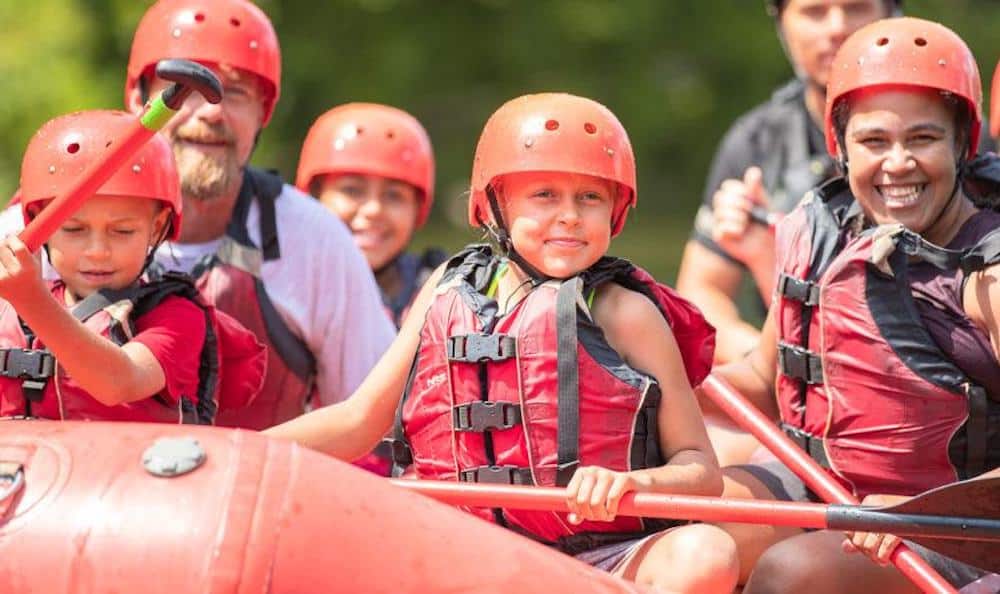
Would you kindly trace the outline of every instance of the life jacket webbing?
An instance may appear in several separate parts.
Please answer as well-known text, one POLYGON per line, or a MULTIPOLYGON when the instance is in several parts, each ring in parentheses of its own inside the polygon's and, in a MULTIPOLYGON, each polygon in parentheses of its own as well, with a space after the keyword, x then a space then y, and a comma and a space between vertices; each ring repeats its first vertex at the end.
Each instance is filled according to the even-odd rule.
POLYGON ((579 466, 579 435, 580 431, 579 408, 579 379, 577 317, 577 302, 581 280, 578 276, 560 283, 556 299, 557 354, 558 384, 557 433, 557 486, 566 486, 579 466))

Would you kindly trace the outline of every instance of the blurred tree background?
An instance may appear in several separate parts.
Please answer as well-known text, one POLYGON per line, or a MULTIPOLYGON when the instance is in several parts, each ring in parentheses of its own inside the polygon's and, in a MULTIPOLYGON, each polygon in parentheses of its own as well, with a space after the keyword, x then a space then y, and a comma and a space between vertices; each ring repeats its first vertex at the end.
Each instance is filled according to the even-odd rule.
MULTIPOLYGON (((399 106, 419 117, 432 135, 438 162, 438 197, 431 225, 417 239, 419 245, 434 243, 453 248, 474 238, 464 223, 465 195, 476 138, 488 115, 506 99, 528 92, 562 90, 593 98, 612 108, 630 132, 639 166, 639 207, 611 251, 631 257, 667 281, 672 281, 715 144, 734 118, 763 100, 792 74, 760 0, 259 0, 276 26, 283 48, 284 76, 278 110, 253 159, 259 165, 278 168, 289 179, 294 177, 300 144, 313 120, 331 106, 350 101, 375 101, 399 106)), ((32 133, 47 119, 71 110, 121 107, 125 67, 134 27, 149 3, 133 0, 0 0, 0 77, 8 90, 0 105, 0 194, 5 200, 16 188, 21 153, 32 133)), ((995 0, 906 0, 907 14, 942 21, 963 36, 978 57, 987 86, 1000 52, 1000 3, 995 0)))

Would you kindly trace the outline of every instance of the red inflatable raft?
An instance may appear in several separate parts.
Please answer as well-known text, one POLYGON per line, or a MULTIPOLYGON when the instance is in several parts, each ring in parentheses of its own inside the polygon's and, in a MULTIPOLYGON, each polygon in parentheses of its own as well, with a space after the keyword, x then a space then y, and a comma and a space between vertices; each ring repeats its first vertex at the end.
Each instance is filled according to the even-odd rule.
POLYGON ((0 591, 22 594, 121 593, 161 594, 458 593, 635 593, 635 587, 530 541, 421 496, 395 488, 385 480, 322 455, 250 432, 188 426, 30 421, 0 421, 0 591))

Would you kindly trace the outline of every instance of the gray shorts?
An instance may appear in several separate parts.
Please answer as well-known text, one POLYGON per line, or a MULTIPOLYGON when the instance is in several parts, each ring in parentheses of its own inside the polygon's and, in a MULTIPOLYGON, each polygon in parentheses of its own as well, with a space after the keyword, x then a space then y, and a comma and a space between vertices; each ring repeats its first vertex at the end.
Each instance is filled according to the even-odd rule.
MULTIPOLYGON (((961 588, 962 594, 1000 594, 1000 576, 942 555, 911 541, 903 541, 950 583, 957 588, 961 588)), ((750 474, 760 481, 779 501, 806 501, 817 502, 818 498, 792 471, 778 460, 759 463, 733 466, 750 474)))
POLYGON ((627 563, 649 539, 663 533, 659 532, 643 537, 601 546, 576 554, 574 558, 596 568, 612 574, 618 574, 623 571, 627 563))

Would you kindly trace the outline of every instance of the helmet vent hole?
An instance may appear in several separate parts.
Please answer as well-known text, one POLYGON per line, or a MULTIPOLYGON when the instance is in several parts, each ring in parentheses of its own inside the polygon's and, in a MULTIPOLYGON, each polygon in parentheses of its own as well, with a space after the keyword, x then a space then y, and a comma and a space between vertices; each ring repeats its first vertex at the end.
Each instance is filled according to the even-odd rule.
POLYGON ((241 25, 241 21, 237 18, 234 17, 229 20, 230 24, 234 27, 240 27, 241 25))
POLYGON ((584 130, 589 134, 595 134, 597 130, 597 127, 592 123, 588 122, 584 124, 584 130))
POLYGON ((76 154, 80 149, 80 144, 75 142, 70 144, 66 147, 67 152, 71 154, 76 154))
POLYGON ((194 16, 194 20, 199 23, 200 23, 204 22, 206 17, 203 13, 196 13, 194 16))
POLYGON ((364 133, 364 127, 360 126, 357 126, 356 129, 356 135, 360 135, 364 133))
POLYGON ((388 130, 385 135, 388 140, 393 140, 395 136, 395 134, 393 130, 388 130))
POLYGON ((927 40, 923 38, 919 37, 914 40, 915 45, 920 46, 918 47, 923 47, 927 45, 927 40))
POLYGON ((546 120, 545 127, 546 129, 552 131, 557 130, 559 127, 559 122, 555 120, 551 119, 547 121, 546 120))
POLYGON ((105 144, 105 148, 107 148, 111 146, 113 142, 109 140, 105 144))
POLYGON ((879 38, 876 42, 876 45, 882 47, 880 46, 885 46, 889 43, 889 39, 886 37, 881 37, 883 38, 879 38))

